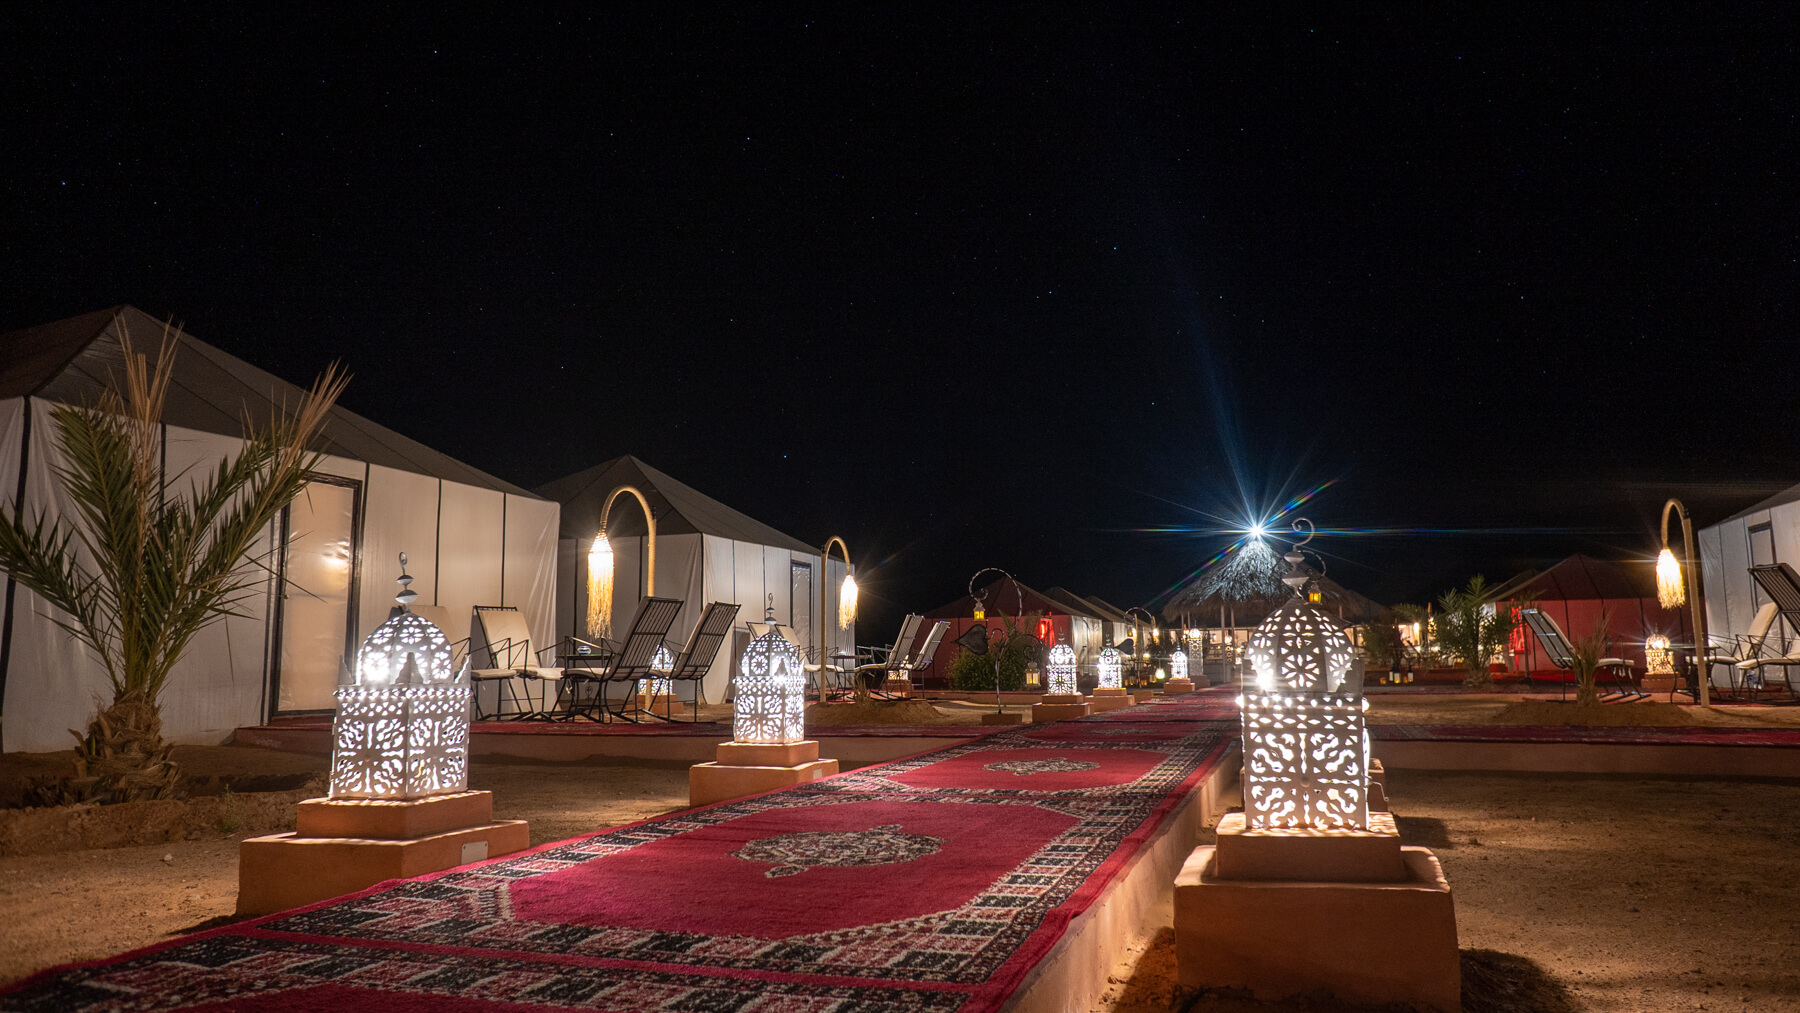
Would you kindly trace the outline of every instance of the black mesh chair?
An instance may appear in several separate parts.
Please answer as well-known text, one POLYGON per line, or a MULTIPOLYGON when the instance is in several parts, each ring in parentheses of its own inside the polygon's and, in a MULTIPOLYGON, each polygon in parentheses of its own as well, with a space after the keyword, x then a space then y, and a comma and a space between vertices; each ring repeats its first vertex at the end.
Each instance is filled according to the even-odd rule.
POLYGON ((605 718, 637 722, 642 714, 649 713, 640 708, 638 701, 643 680, 657 674, 651 668, 657 649, 662 646, 684 604, 683 600, 651 597, 643 599, 631 629, 622 642, 607 645, 611 650, 611 662, 598 677, 600 686, 593 702, 605 710, 605 718), (624 689, 622 695, 614 691, 624 689))
POLYGON ((674 670, 660 677, 669 681, 673 692, 674 683, 692 683, 693 691, 690 714, 691 721, 698 722, 698 706, 704 702, 703 681, 711 668, 721 646, 730 633, 741 606, 734 603, 711 602, 691 633, 688 641, 675 661, 674 670))
MULTIPOLYGON (((1522 609, 1522 616, 1540 642, 1553 665, 1563 672, 1572 673, 1575 667, 1572 646, 1552 617, 1535 608, 1522 609)), ((1624 658, 1604 657, 1599 660, 1595 674, 1597 682, 1603 674, 1610 674, 1614 688, 1613 692, 1600 696, 1604 700, 1641 699, 1650 696, 1634 682, 1631 663, 1624 658)), ((1560 682, 1560 695, 1566 700, 1567 679, 1560 682)))

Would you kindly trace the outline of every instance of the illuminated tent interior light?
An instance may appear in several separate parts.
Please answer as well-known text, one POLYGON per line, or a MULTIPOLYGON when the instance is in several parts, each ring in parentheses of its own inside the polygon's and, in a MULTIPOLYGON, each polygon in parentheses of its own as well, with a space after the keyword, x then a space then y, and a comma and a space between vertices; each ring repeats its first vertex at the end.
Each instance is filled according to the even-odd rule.
POLYGON ((1255 630, 1243 654, 1255 675, 1255 686, 1241 700, 1245 765, 1245 817, 1249 829, 1314 828, 1368 828, 1368 751, 1361 678, 1351 643, 1326 617, 1299 596, 1288 601, 1255 630))
POLYGON ((1659 634, 1647 638, 1645 644, 1647 675, 1658 676, 1674 675, 1673 652, 1669 638, 1659 634))
POLYGON ((805 673, 800 652, 776 629, 774 611, 771 606, 767 611, 768 631, 750 641, 741 659, 735 690, 733 726, 733 742, 747 744, 784 745, 804 740, 804 699, 805 673))
POLYGON ((1656 566, 1656 578, 1659 603, 1664 609, 1674 609, 1686 603, 1686 591, 1683 583, 1680 565, 1669 548, 1664 547, 1659 554, 1656 566))
POLYGON ((1103 688, 1122 688, 1122 661, 1120 652, 1115 648, 1107 647, 1100 652, 1098 664, 1098 687, 1103 688))
POLYGON ((1172 679, 1188 679, 1188 657, 1185 651, 1177 648, 1170 657, 1169 671, 1172 679))
POLYGON ((588 557, 588 588, 586 625, 589 636, 597 640, 604 640, 610 637, 614 568, 614 554, 603 527, 595 538, 588 557))
POLYGON ((659 644, 652 656, 649 667, 653 675, 647 682, 646 693, 653 697, 673 694, 672 682, 664 676, 675 669, 675 657, 666 645, 659 644))
POLYGON ((371 633, 360 648, 351 676, 354 681, 336 689, 337 711, 333 724, 333 755, 329 795, 334 798, 407 799, 464 791, 467 786, 470 695, 467 663, 460 673, 452 671, 452 650, 442 630, 407 607, 418 596, 408 587, 413 578, 404 572, 406 557, 401 553, 401 592, 391 616, 371 633))
POLYGON ((1045 672, 1047 695, 1074 695, 1078 694, 1077 681, 1077 664, 1075 651, 1068 644, 1057 644, 1050 649, 1045 672))

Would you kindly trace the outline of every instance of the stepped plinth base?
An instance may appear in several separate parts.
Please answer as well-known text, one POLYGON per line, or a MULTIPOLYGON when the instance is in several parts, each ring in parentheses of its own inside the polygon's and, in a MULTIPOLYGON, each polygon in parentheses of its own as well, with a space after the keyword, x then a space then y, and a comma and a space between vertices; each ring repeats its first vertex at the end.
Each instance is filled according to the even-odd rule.
POLYGON ((1142 704, 1158 695, 1158 691, 1154 689, 1133 689, 1130 694, 1134 702, 1142 704))
POLYGON ((1195 685, 1190 679, 1182 678, 1168 680, 1164 685, 1163 691, 1165 695, 1172 696, 1188 694, 1194 691, 1195 685))
POLYGON ((1046 694, 1040 701, 1032 705, 1032 723, 1037 724, 1069 720, 1087 716, 1092 713, 1092 707, 1081 694, 1046 694))
POLYGON ((1401 847, 1391 814, 1372 812, 1369 830, 1246 830, 1241 812, 1221 819, 1217 845, 1199 847, 1190 854, 1175 883, 1175 930, 1180 982, 1186 987, 1246 989, 1262 1002, 1322 991, 1345 1001, 1365 1003, 1411 1003, 1449 1013, 1460 1011, 1460 966, 1452 895, 1437 858, 1426 848, 1401 847))
POLYGON ((981 719, 981 724, 987 726, 1017 725, 1023 723, 1024 714, 1015 712, 997 712, 982 714, 981 719))
POLYGON ((818 759, 818 741, 804 740, 796 743, 776 745, 736 743, 720 743, 716 749, 716 761, 690 766, 690 805, 698 806, 778 789, 834 775, 840 771, 837 759, 818 759))
POLYGON ((1136 702, 1124 688, 1103 688, 1094 689, 1089 697, 1089 705, 1094 713, 1108 712, 1131 706, 1136 702))
POLYGON ((248 916, 279 911, 358 891, 387 879, 413 877, 523 850, 530 845, 526 821, 492 820, 492 793, 480 791, 409 800, 312 799, 299 804, 296 831, 241 841, 237 914, 248 916))

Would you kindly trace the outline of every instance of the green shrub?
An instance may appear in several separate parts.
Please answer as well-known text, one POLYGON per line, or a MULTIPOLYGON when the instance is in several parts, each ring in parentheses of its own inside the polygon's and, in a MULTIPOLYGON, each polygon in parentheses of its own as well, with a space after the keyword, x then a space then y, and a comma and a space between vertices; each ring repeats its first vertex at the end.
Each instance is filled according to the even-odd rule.
POLYGON ((1000 688, 1004 691, 1015 691, 1024 688, 1026 667, 1034 662, 1041 666, 1047 654, 1047 647, 1030 632, 1035 626, 1037 616, 1029 615, 1017 621, 1005 616, 998 617, 998 628, 990 623, 990 649, 988 655, 978 655, 965 651, 960 651, 950 664, 950 678, 953 689, 968 691, 993 690, 995 686, 995 663, 998 662, 1000 688))

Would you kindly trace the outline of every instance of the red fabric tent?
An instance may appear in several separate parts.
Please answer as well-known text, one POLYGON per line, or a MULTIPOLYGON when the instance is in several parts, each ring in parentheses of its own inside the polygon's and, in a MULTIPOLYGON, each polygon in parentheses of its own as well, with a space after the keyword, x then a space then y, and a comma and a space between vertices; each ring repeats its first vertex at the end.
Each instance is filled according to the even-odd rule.
MULTIPOLYGON (((1537 594, 1536 607, 1554 619, 1571 640, 1592 632, 1604 614, 1609 641, 1607 655, 1630 660, 1641 675, 1645 668, 1644 640, 1659 632, 1676 644, 1691 643, 1692 637, 1687 609, 1664 610, 1655 595, 1654 565, 1651 559, 1613 562, 1575 554, 1540 573, 1523 575, 1506 584, 1502 598, 1516 602, 1515 596, 1525 592, 1537 594)), ((1559 674, 1536 639, 1522 624, 1513 639, 1512 668, 1536 678, 1556 678, 1559 674)))

